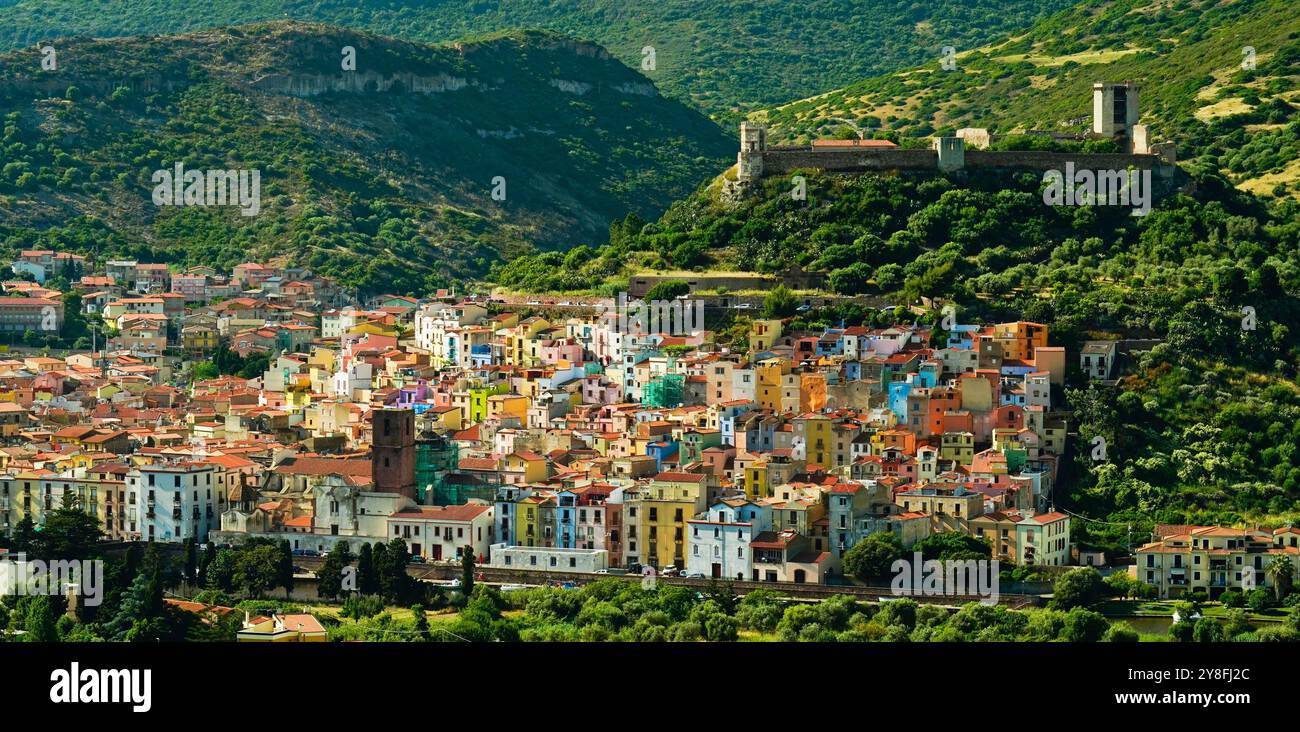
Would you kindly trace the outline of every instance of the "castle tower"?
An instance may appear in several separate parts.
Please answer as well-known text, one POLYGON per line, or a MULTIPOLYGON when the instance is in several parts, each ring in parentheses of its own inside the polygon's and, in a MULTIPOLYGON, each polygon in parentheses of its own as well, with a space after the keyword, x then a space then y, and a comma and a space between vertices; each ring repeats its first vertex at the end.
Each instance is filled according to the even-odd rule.
POLYGON ((410 409, 392 409, 374 409, 372 427, 372 473, 375 492, 397 493, 415 500, 417 495, 416 484, 416 448, 414 411, 410 409))
POLYGON ((960 137, 938 137, 933 139, 933 147, 937 153, 937 160, 938 169, 945 172, 962 169, 964 165, 964 139, 960 137))
POLYGON ((1093 132, 1107 138, 1123 135, 1128 136, 1132 127, 1137 124, 1139 117, 1139 85, 1128 83, 1096 82, 1093 87, 1094 93, 1093 132))
POLYGON ((766 149, 766 129, 761 125, 743 120, 740 126, 740 149, 737 160, 737 171, 738 179, 743 181, 761 179, 763 172, 763 154, 766 149))

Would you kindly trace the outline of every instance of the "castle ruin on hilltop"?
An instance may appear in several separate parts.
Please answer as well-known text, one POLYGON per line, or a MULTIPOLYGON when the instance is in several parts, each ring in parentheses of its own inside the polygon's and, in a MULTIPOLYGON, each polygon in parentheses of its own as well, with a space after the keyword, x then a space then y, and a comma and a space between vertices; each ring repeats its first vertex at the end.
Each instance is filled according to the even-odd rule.
POLYGON ((1077 168, 1121 170, 1131 168, 1151 170, 1154 177, 1169 180, 1176 174, 1174 142, 1151 143, 1149 127, 1139 123, 1139 84, 1098 82, 1093 85, 1093 127, 1089 134, 1065 134, 1031 131, 1024 133, 1073 140, 1116 140, 1124 153, 1091 153, 1036 151, 998 151, 987 149, 1002 136, 983 128, 963 128, 953 136, 934 137, 931 149, 905 149, 891 145, 865 144, 873 141, 817 141, 805 146, 767 146, 765 126, 747 121, 740 124, 740 145, 734 179, 724 179, 723 196, 733 199, 745 195, 762 177, 786 174, 800 168, 837 172, 859 172, 905 170, 952 172, 973 169, 1061 170, 1070 162, 1077 168))

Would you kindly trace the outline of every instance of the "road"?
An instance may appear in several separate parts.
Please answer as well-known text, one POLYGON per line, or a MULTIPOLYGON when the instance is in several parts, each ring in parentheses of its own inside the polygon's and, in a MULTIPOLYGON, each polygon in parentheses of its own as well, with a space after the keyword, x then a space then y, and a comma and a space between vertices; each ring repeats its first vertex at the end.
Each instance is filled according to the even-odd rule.
MULTIPOLYGON (((763 582, 728 580, 719 581, 739 596, 756 589, 776 590, 782 597, 798 600, 823 600, 838 594, 847 594, 862 600, 877 600, 898 597, 889 588, 852 585, 807 584, 788 582, 763 582)), ((620 579, 631 582, 639 582, 643 579, 638 575, 601 575, 552 571, 478 567, 475 574, 480 574, 484 583, 496 585, 540 585, 571 582, 579 585, 607 578, 620 579)), ((458 564, 411 563, 407 565, 407 573, 422 581, 440 581, 460 578, 462 570, 458 564)), ((916 602, 949 605, 960 605, 985 598, 972 595, 941 595, 937 596, 911 596, 916 602)), ((1043 598, 1035 595, 1005 594, 999 596, 998 603, 1015 608, 1036 606, 1043 604, 1043 598)), ((708 579, 690 579, 678 577, 659 577, 655 580, 660 583, 708 589, 715 583, 708 579)), ((295 565, 314 572, 322 562, 321 558, 295 557, 295 565)))

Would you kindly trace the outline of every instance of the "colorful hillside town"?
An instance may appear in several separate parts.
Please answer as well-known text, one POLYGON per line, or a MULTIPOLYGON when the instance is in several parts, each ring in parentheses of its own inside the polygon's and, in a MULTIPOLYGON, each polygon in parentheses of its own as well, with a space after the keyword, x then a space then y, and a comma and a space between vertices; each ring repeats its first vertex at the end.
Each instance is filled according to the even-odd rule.
MULTIPOLYGON (((762 582, 845 583, 844 554, 871 534, 891 532, 905 548, 936 533, 955 532, 988 540, 995 560, 1022 567, 1057 567, 1098 561, 1071 541, 1071 516, 1054 507, 1069 422, 1059 405, 1068 355, 1043 324, 1022 321, 930 329, 908 308, 891 327, 828 327, 815 332, 787 329, 792 319, 750 317, 746 349, 720 346, 702 318, 679 317, 692 308, 664 305, 664 318, 626 317, 627 298, 557 303, 439 292, 425 299, 384 295, 357 303, 331 281, 305 270, 245 262, 229 273, 111 260, 91 274, 84 258, 27 250, 11 267, 18 279, 4 284, 0 321, 21 302, 65 304, 61 286, 88 291, 76 316, 88 323, 95 346, 45 354, 10 346, 0 359, 0 517, 5 533, 41 522, 70 497, 99 520, 107 540, 236 544, 256 537, 288 542, 298 555, 323 555, 336 545, 404 540, 414 562, 451 562, 469 552, 485 567, 581 574, 624 572, 762 582)), ((1137 550, 1138 577, 1170 597, 1243 567, 1258 569, 1269 552, 1296 552, 1296 536, 1187 526, 1137 550)), ((1088 378, 1109 379, 1115 371, 1115 343, 1089 342, 1076 357, 1088 378)), ((250 621, 249 634, 282 632, 277 620, 250 621)))

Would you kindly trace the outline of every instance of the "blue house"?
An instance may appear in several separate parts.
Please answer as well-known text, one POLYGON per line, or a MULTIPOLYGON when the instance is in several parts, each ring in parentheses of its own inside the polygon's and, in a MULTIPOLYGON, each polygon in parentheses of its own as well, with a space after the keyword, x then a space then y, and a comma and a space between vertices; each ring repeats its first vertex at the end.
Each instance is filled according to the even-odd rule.
POLYGON ((656 471, 661 473, 664 469, 663 464, 666 459, 675 455, 678 451, 678 444, 674 441, 662 440, 650 443, 647 447, 647 454, 656 460, 656 471))

